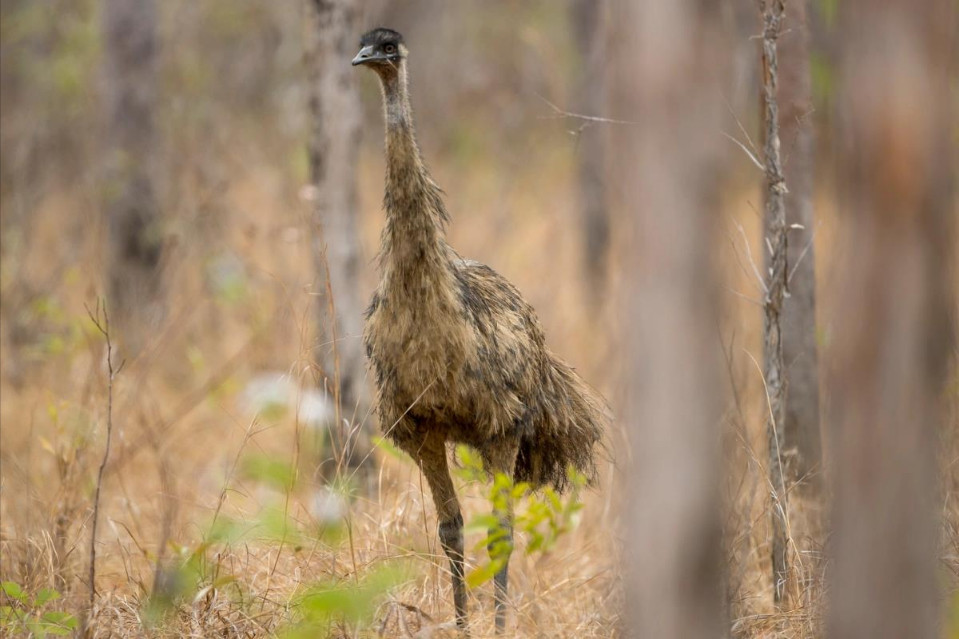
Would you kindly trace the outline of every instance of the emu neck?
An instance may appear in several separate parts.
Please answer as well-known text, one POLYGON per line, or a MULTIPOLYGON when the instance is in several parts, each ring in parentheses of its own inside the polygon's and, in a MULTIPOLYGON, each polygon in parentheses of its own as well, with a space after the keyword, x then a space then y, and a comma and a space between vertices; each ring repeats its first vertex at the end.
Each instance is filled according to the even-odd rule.
POLYGON ((405 62, 401 62, 397 70, 381 75, 386 127, 386 185, 385 206, 387 214, 387 223, 383 236, 383 256, 387 280, 392 280, 406 291, 423 291, 441 282, 449 269, 450 250, 445 241, 444 227, 447 216, 438 188, 430 177, 421 159, 415 137, 412 114, 410 106, 405 62))

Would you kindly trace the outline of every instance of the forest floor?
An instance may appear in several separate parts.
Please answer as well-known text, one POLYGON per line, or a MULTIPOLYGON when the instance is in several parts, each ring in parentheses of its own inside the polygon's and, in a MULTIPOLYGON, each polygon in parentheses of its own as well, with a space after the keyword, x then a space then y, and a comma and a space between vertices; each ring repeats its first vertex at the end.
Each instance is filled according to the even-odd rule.
MULTIPOLYGON (((385 446, 375 449, 376 472, 329 492, 315 473, 322 430, 301 399, 315 391, 310 325, 317 286, 309 272, 309 208, 296 185, 248 159, 238 159, 219 207, 210 208, 199 191, 180 203, 168 229, 175 241, 168 260, 169 304, 165 321, 138 356, 127 359, 115 380, 112 449, 104 477, 99 517, 93 636, 251 637, 302 631, 304 594, 335 591, 344 598, 316 605, 316 615, 357 605, 357 622, 329 621, 333 636, 454 637, 448 567, 436 537, 436 516, 422 477, 413 463, 385 446), (259 403, 263 379, 275 398, 259 403), (367 611, 352 596, 373 602, 367 611)), ((88 192, 50 194, 32 221, 30 248, 17 272, 21 288, 5 282, 0 422, 0 575, 28 593, 26 602, 7 602, 34 615, 64 610, 80 619, 88 596, 87 570, 94 485, 106 438, 107 392, 104 343, 86 314, 98 299, 104 232, 88 192), (45 587, 63 595, 58 600, 35 601, 45 587)), ((760 355, 760 311, 744 297, 756 296, 744 241, 760 257, 755 192, 736 188, 727 197, 720 269, 739 294, 724 298, 724 326, 731 396, 722 423, 727 458, 725 547, 732 632, 737 637, 818 637, 823 570, 822 508, 797 491, 789 498, 794 569, 783 611, 774 609, 769 574, 769 497, 765 482, 762 383, 752 358, 760 355)), ((466 180, 454 161, 436 171, 452 213, 451 242, 461 254, 487 262, 517 284, 542 317, 551 347, 619 407, 619 354, 615 305, 591 300, 582 282, 573 191, 556 187, 556 174, 571 174, 569 153, 539 157, 537 170, 493 171, 471 162, 466 180)), ((548 551, 527 553, 528 539, 520 535, 510 568, 510 637, 619 637, 623 592, 620 554, 632 539, 619 506, 624 484, 623 422, 610 435, 612 463, 604 465, 598 487, 582 493, 584 508, 548 551)), ((374 282, 383 160, 369 153, 363 161, 361 239, 368 293, 374 282)), ((944 440, 944 570, 953 584, 959 571, 957 442, 944 440)), ((472 637, 493 635, 492 585, 486 582, 471 593, 472 637)), ((490 509, 485 486, 458 478, 467 522, 490 509)), ((485 530, 467 531, 467 561, 473 568, 486 563, 485 530)), ((830 260, 829 204, 820 240, 818 260, 830 260)), ((614 299, 621 273, 613 266, 605 299, 614 299)))

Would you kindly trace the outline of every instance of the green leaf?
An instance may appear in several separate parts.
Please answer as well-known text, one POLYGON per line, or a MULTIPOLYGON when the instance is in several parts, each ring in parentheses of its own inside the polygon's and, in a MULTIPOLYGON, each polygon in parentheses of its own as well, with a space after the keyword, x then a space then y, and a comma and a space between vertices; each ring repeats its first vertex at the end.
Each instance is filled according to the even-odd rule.
POLYGON ((562 502, 559 496, 555 492, 550 489, 546 489, 545 495, 549 502, 554 512, 562 512, 563 508, 562 502))
POLYGON ((485 480, 486 475, 481 457, 472 449, 465 445, 461 444, 456 446, 455 451, 455 457, 461 466, 455 472, 461 478, 466 481, 474 481, 479 482, 485 480))
POLYGON ((268 484, 281 491, 289 490, 293 486, 296 475, 295 469, 289 463, 262 455, 250 455, 243 460, 242 471, 246 477, 268 484))
POLYGON ((54 589, 44 588, 37 594, 35 601, 35 605, 40 608, 49 602, 60 598, 61 594, 54 589))
POLYGON ((520 482, 513 487, 511 494, 512 499, 516 501, 520 500, 527 496, 531 489, 530 483, 524 482, 520 482))
POLYGON ((244 532, 244 527, 238 522, 232 518, 221 514, 212 523, 207 534, 207 544, 218 543, 230 544, 242 539, 244 532))
POLYGON ((507 530, 503 527, 499 527, 491 530, 484 541, 488 545, 494 544, 499 541, 507 538, 507 530))
POLYGON ((406 572, 392 566, 387 566, 377 570, 357 584, 351 581, 331 581, 318 584, 303 595, 299 602, 299 608, 304 617, 302 621, 281 635, 287 637, 312 636, 326 636, 321 632, 327 622, 336 617, 341 617, 353 623, 364 623, 371 618, 381 598, 390 589, 406 578, 406 572))
POLYGON ((7 596, 22 602, 26 601, 27 596, 20 586, 14 582, 10 581, 0 583, 0 587, 7 596))
POLYGON ((335 614, 340 615, 349 620, 355 622, 367 617, 372 611, 372 602, 365 592, 360 589, 347 585, 340 587, 333 587, 323 590, 315 590, 305 597, 302 604, 303 608, 312 616, 327 617, 335 614))
POLYGON ((494 514, 476 514, 465 527, 465 531, 487 531, 493 527, 502 526, 500 521, 494 514))
POLYGON ((474 589, 491 580, 503 565, 503 559, 495 559, 471 571, 466 576, 465 580, 467 585, 470 589, 474 589))
POLYGON ((268 507, 259 518, 260 522, 260 526, 257 530, 263 534, 266 538, 273 539, 278 541, 283 540, 295 544, 300 542, 301 535, 295 521, 280 507, 268 507))
POLYGON ((494 475, 493 486, 494 490, 499 491, 509 491, 512 487, 512 479, 504 473, 499 472, 494 475))
POLYGON ((503 540, 495 541, 489 544, 489 556, 495 560, 500 559, 504 561, 509 557, 513 549, 513 545, 511 541, 504 539, 503 540))
POLYGON ((45 626, 46 631, 53 634, 62 635, 69 634, 78 627, 78 620, 72 615, 66 612, 58 611, 53 611, 42 614, 41 621, 45 626))
POLYGON ((544 536, 538 533, 534 533, 531 537, 531 541, 527 544, 526 551, 527 555, 531 554, 539 550, 543 547, 545 540, 544 536))

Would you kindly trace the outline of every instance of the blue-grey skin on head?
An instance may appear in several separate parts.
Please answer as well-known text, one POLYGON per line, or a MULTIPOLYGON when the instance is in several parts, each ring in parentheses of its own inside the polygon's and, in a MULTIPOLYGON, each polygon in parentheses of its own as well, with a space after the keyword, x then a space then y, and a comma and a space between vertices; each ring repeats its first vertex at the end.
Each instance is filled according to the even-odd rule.
POLYGON ((351 62, 353 66, 359 65, 386 64, 400 60, 404 55, 403 38, 401 34, 391 29, 383 28, 376 28, 363 35, 360 40, 360 50, 351 62))

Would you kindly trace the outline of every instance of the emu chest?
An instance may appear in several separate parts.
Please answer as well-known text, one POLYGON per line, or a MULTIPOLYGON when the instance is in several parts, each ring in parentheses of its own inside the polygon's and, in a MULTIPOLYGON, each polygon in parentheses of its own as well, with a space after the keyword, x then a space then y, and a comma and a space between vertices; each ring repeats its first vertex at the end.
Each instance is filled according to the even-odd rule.
POLYGON ((393 300, 375 297, 368 316, 365 333, 367 350, 382 400, 405 402, 435 406, 448 403, 457 393, 458 380, 462 375, 470 356, 470 345, 467 327, 462 326, 462 318, 452 309, 435 309, 391 303, 393 300))

